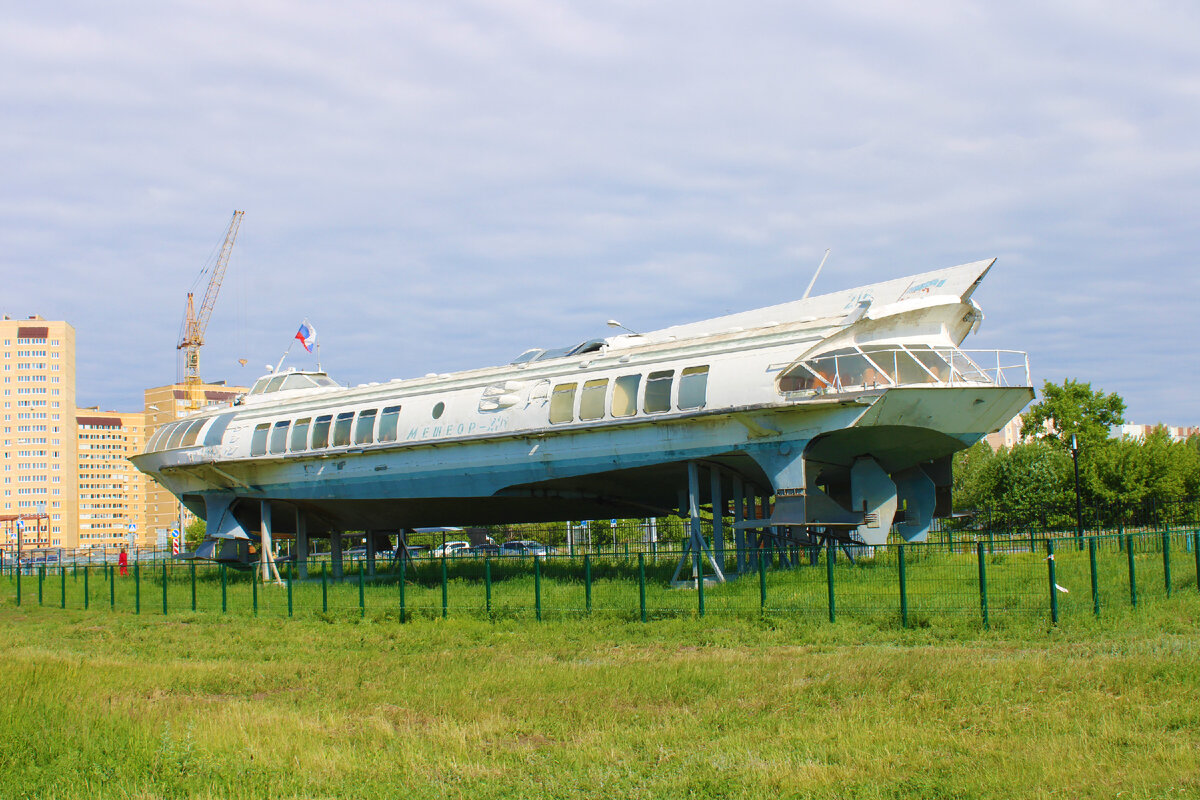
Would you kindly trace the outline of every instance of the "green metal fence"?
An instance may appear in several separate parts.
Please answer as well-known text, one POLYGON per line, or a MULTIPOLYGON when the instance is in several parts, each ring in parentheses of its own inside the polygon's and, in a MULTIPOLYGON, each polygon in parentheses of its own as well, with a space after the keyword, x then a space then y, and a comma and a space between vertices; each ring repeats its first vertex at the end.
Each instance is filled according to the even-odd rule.
POLYGON ((339 568, 327 558, 311 558, 301 567, 292 561, 279 563, 281 581, 263 583, 253 571, 205 562, 166 560, 132 564, 123 570, 115 564, 0 564, 0 602, 149 615, 205 613, 282 618, 323 614, 406 622, 417 618, 466 617, 500 619, 555 620, 595 615, 632 621, 699 616, 754 618, 759 616, 865 620, 915 627, 945 615, 974 620, 989 627, 1015 619, 1059 619, 1089 615, 1106 615, 1200 587, 1200 528, 1158 530, 1054 537, 1007 537, 1000 543, 986 535, 916 544, 844 547, 831 544, 724 552, 725 581, 717 580, 711 563, 702 559, 703 581, 694 577, 695 558, 677 547, 628 552, 616 547, 598 555, 579 549, 540 556, 414 557, 402 562, 347 560, 339 568), (676 583, 671 580, 682 558, 685 564, 676 583))

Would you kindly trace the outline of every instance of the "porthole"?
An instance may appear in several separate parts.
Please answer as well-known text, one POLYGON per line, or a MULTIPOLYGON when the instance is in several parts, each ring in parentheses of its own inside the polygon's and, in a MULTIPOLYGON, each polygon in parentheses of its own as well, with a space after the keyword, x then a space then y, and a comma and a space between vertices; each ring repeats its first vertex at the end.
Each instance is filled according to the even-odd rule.
POLYGON ((435 419, 439 419, 442 415, 444 411, 445 406, 443 402, 439 402, 433 407, 432 416, 435 419))

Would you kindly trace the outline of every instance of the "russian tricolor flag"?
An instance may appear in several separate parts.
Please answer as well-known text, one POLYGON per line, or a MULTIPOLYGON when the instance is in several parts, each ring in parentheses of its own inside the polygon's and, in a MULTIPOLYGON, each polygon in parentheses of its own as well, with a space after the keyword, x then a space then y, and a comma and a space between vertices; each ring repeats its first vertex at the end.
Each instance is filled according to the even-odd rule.
POLYGON ((317 334, 314 328, 313 328, 306 319, 301 325, 297 333, 294 338, 301 342, 307 352, 312 353, 317 340, 317 334))

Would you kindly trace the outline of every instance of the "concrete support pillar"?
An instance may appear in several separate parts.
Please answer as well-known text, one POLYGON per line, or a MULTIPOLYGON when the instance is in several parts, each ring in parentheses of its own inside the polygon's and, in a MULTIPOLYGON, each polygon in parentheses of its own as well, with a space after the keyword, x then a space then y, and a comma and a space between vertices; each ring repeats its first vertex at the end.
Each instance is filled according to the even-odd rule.
POLYGON ((304 579, 308 577, 308 565, 309 545, 307 525, 307 519, 302 510, 297 507, 296 512, 296 546, 295 561, 298 577, 304 579))

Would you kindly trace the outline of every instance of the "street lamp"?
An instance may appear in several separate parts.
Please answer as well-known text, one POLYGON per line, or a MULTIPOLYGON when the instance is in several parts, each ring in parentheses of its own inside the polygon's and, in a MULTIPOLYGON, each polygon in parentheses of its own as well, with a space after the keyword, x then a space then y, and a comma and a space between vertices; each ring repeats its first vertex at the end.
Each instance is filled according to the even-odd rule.
POLYGON ((1081 501, 1079 481, 1079 467, 1078 462, 1079 450, 1077 436, 1073 432, 1070 446, 1074 467, 1074 483, 1076 506, 1076 533, 1079 549, 1083 550, 1083 538, 1081 512, 1081 501))
POLYGON ((618 321, 610 318, 606 323, 608 327, 624 329, 634 336, 640 336, 643 335, 625 326, 618 321))

